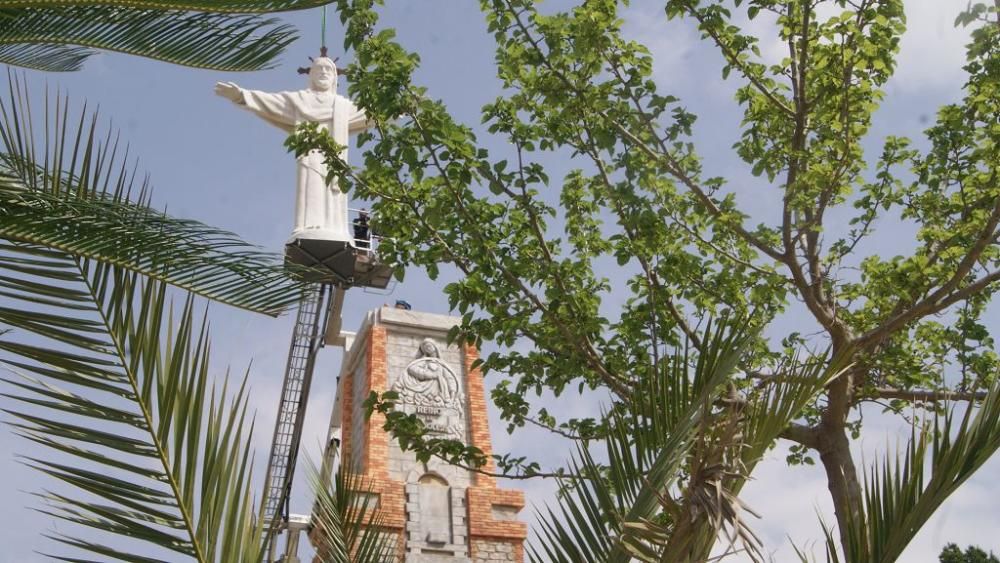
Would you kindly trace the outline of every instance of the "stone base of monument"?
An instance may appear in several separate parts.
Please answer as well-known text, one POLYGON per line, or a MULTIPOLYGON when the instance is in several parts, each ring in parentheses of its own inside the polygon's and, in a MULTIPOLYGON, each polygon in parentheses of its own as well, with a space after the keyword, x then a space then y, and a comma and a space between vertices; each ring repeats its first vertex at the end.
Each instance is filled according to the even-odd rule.
MULTIPOLYGON (((412 450, 403 450, 389 432, 382 431, 383 413, 365 414, 364 401, 372 393, 397 392, 396 408, 421 420, 430 438, 447 438, 478 449, 489 459, 492 454, 487 395, 478 365, 479 352, 473 345, 456 343, 448 336, 463 319, 385 306, 367 314, 353 338, 345 344, 328 438, 327 459, 350 459, 361 488, 355 492, 379 507, 381 533, 396 546, 396 556, 383 559, 387 563, 523 563, 527 525, 517 519, 525 503, 524 492, 500 488, 496 479, 434 458, 420 462, 412 450)), ((317 545, 329 540, 321 527, 314 527, 309 538, 317 545)))
POLYGON ((299 238, 287 243, 285 247, 285 262, 308 268, 302 271, 302 276, 308 281, 333 284, 343 287, 372 287, 382 289, 387 287, 392 277, 393 271, 391 267, 381 262, 375 253, 365 248, 358 248, 348 241, 299 238))

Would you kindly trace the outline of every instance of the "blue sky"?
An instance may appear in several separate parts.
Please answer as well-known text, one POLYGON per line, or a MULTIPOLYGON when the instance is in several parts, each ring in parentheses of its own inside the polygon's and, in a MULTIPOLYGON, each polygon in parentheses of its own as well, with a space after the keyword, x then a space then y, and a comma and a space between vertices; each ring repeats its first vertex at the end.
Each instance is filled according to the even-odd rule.
MULTIPOLYGON (((33 85, 63 88, 75 101, 99 105, 105 118, 112 120, 153 182, 155 204, 176 216, 192 218, 238 233, 247 240, 278 252, 291 229, 295 165, 282 147, 283 133, 211 93, 216 80, 235 81, 242 86, 273 91, 301 88, 305 80, 294 71, 319 49, 319 10, 287 15, 287 20, 300 28, 303 38, 287 51, 278 69, 244 75, 199 71, 109 54, 95 56, 81 72, 63 75, 27 73, 33 85)), ((498 93, 499 83, 493 71, 493 44, 474 2, 429 0, 389 3, 381 25, 395 27, 404 46, 421 54, 422 64, 416 77, 462 121, 478 128, 480 107, 498 93)), ((626 31, 652 49, 660 89, 677 95, 700 117, 695 131, 707 166, 715 175, 744 176, 746 169, 727 149, 738 136, 739 113, 731 98, 737 83, 721 81, 719 56, 700 42, 696 31, 685 24, 666 22, 658 3, 640 0, 626 12, 626 31)), ((877 115, 871 136, 876 142, 889 133, 915 136, 932 120, 937 107, 961 96, 964 33, 950 25, 965 0, 906 0, 909 28, 903 42, 898 73, 888 86, 886 102, 877 115)), ((240 374, 251 362, 252 404, 258 413, 255 443, 258 461, 266 458, 290 332, 292 318, 270 319, 215 306, 211 309, 215 360, 221 375, 227 365, 240 374)), ((757 480, 746 489, 746 499, 764 518, 755 524, 778 561, 792 560, 787 535, 800 544, 820 538, 816 511, 832 515, 821 469, 785 467, 780 446, 759 469, 757 480)), ((973 543, 1000 552, 1000 519, 989 484, 1000 476, 1000 463, 996 459, 946 503, 901 560, 932 563, 944 542, 973 543)), ((53 547, 40 532, 63 526, 25 507, 38 505, 28 493, 42 488, 44 479, 15 462, 14 453, 30 453, 30 446, 7 432, 0 433, 0 496, 6 508, 0 532, 0 561, 21 562, 41 560, 34 552, 53 547)), ((402 297, 424 312, 448 313, 443 279, 432 282, 416 269, 386 295, 355 289, 346 297, 344 329, 356 327, 367 310, 402 297)), ((303 444, 316 460, 326 432, 341 353, 328 348, 320 354, 303 444)), ((568 445, 529 430, 508 437, 494 415, 494 450, 532 456, 545 465, 556 465, 569 455, 568 445)), ((905 431, 898 421, 866 412, 866 433, 857 447, 870 460, 905 431)), ((776 192, 752 183, 739 186, 736 196, 756 221, 769 220, 776 192)), ((884 231, 865 251, 896 254, 911 244, 911 230, 902 225, 884 231)), ((595 401, 554 400, 552 412, 566 417, 595 407, 595 401)), ((552 498, 552 484, 544 482, 519 483, 536 505, 552 498)), ((793 311, 771 329, 776 336, 802 327, 807 318, 793 311)), ((338 56, 342 32, 332 14, 328 41, 332 56, 338 56)), ((300 478, 292 512, 308 510, 305 480, 300 478)), ((761 43, 764 56, 780 57, 780 43, 761 43)), ((755 21, 752 28, 765 33, 767 23, 755 21)), ((521 516, 531 522, 530 508, 521 516)))

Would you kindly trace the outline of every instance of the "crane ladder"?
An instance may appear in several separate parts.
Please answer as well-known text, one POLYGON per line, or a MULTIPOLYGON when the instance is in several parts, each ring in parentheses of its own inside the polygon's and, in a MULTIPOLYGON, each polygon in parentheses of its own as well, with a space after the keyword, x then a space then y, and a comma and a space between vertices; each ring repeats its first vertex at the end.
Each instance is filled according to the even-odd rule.
POLYGON ((268 540, 273 541, 283 521, 287 520, 290 491, 299 447, 308 397, 317 353, 323 342, 325 315, 324 299, 328 293, 326 287, 320 284, 312 284, 305 288, 299 306, 291 341, 265 481, 264 495, 262 502, 264 521, 269 529, 268 540))

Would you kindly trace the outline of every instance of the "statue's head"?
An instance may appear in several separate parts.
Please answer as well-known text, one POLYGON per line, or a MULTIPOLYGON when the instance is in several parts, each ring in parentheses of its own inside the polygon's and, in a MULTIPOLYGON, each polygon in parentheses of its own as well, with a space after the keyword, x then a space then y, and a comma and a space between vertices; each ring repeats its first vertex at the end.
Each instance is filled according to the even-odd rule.
POLYGON ((440 354, 436 345, 431 339, 424 339, 421 343, 419 347, 419 352, 422 357, 427 357, 440 358, 440 354))
POLYGON ((309 70, 309 80, 311 89, 322 92, 331 91, 335 92, 337 85, 337 68, 333 60, 325 56, 321 56, 314 59, 309 70))

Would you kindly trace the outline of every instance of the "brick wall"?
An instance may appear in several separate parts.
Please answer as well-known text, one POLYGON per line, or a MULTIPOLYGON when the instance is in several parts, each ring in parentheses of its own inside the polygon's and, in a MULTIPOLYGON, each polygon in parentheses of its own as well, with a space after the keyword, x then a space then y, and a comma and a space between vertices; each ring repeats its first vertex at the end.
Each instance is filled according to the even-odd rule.
MULTIPOLYGON (((375 413, 368 421, 367 447, 365 453, 366 460, 365 469, 367 474, 387 479, 388 443, 389 437, 383 429, 385 418, 381 413, 375 413)), ((386 330, 383 326, 375 325, 370 328, 368 343, 368 351, 367 362, 369 386, 364 394, 366 398, 371 390, 382 392, 386 389, 388 374, 386 351, 386 330)))
MULTIPOLYGON (((390 382, 388 344, 394 329, 410 335, 421 332, 420 327, 398 327, 376 320, 359 339, 366 339, 363 359, 364 373, 344 373, 341 385, 343 451, 346 457, 362 461, 356 466, 362 471, 366 487, 379 497, 378 504, 386 531, 398 535, 397 551, 400 561, 405 561, 406 535, 406 502, 405 483, 399 471, 389 471, 392 455, 398 448, 383 429, 384 416, 376 413, 369 421, 357 420, 359 409, 353 404, 373 390, 384 393, 390 382), (356 424, 364 424, 364 441, 351 438, 356 424), (355 390, 356 384, 361 386, 357 393, 344 391, 355 390), (364 374, 366 381, 359 380, 364 374)), ((511 518, 525 506, 522 491, 498 489, 495 477, 472 472, 467 481, 464 476, 453 486, 465 487, 467 534, 469 555, 475 563, 497 561, 523 563, 523 542, 527 535, 526 524, 511 518)), ((489 462, 483 469, 488 472, 494 472, 487 406, 482 373, 471 365, 480 357, 475 347, 463 346, 461 352, 467 414, 469 441, 488 456, 489 462)), ((443 332, 427 335, 443 339, 443 332)))
MULTIPOLYGON (((495 477, 476 472, 474 486, 467 489, 468 522, 472 561, 508 561, 523 562, 523 542, 527 535, 526 523, 514 520, 497 520, 494 516, 494 507, 502 507, 517 512, 524 508, 524 492, 497 488, 495 477), (490 551, 477 551, 477 546, 490 551)), ((485 471, 495 473, 495 465, 492 459, 492 449, 483 377, 481 371, 473 365, 480 356, 475 346, 465 345, 464 352, 467 393, 469 408, 470 432, 472 444, 480 449, 488 458, 488 463, 481 468, 485 471)))
MULTIPOLYGON (((473 369, 473 364, 479 357, 478 350, 473 346, 467 345, 463 346, 469 414, 470 434, 472 444, 480 449, 488 459, 487 464, 481 468, 488 472, 495 472, 495 465, 492 456, 491 436, 489 428, 488 413, 482 373, 477 367, 473 369)), ((490 476, 477 473, 475 477, 477 485, 486 486, 495 486, 495 479, 490 476)))

